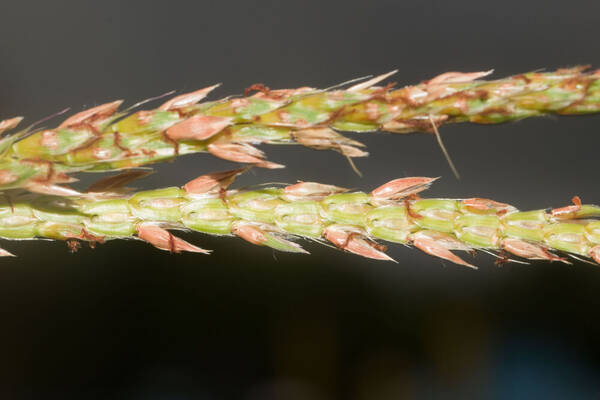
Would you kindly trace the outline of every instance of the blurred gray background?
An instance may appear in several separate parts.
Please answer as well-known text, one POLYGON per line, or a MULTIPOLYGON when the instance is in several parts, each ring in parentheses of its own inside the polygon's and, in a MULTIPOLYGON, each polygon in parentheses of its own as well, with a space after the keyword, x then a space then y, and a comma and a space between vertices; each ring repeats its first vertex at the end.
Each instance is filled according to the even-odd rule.
MULTIPOLYGON (((253 399, 544 398, 596 398, 600 395, 598 297, 600 269, 579 262, 572 267, 544 264, 495 266, 491 257, 479 254, 473 261, 482 268, 474 273, 402 246, 390 246, 389 253, 399 264, 374 262, 306 242, 311 256, 280 254, 233 239, 189 234, 185 238, 215 252, 211 255, 168 255, 140 242, 115 242, 70 254, 64 243, 40 242, 1 243, 20 257, 1 261, 0 272, 0 393, 7 399, 33 398, 214 399, 253 399)), ((493 77, 584 64, 600 67, 598 47, 600 2, 365 1, 323 2, 305 0, 296 2, 60 1, 3 1, 0 5, 0 119, 23 114, 30 123, 70 106, 73 112, 121 97, 132 103, 172 90, 188 91, 223 81, 211 99, 239 93, 257 81, 276 89, 302 86, 325 87, 357 77, 400 69, 393 79, 401 85, 417 83, 443 72, 496 69, 493 77)), ((588 203, 599 203, 598 159, 600 116, 540 118, 496 126, 445 125, 440 132, 463 178, 456 181, 432 135, 356 134, 367 145, 371 156, 356 162, 364 177, 356 176, 340 154, 291 146, 262 146, 271 161, 286 163, 284 170, 257 170, 238 179, 237 184, 310 180, 367 190, 394 178, 406 176, 442 176, 426 195, 434 197, 489 197, 526 209, 567 205, 574 194, 588 203)), ((232 168, 233 164, 201 153, 156 166, 157 172, 139 183, 144 188, 183 184, 204 172, 232 168)))

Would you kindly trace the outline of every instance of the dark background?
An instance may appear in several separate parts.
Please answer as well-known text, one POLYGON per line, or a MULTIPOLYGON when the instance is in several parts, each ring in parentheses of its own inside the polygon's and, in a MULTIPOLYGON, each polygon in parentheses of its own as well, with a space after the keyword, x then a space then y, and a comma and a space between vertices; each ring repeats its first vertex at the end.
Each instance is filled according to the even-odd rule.
MULTIPOLYGON (((168 255, 140 242, 115 242, 70 254, 64 244, 44 241, 1 244, 20 257, 0 261, 0 399, 100 398, 115 399, 394 399, 405 398, 580 399, 600 397, 600 323, 598 319, 600 269, 578 262, 572 267, 541 263, 496 267, 491 257, 479 254, 474 261, 482 269, 473 272, 398 245, 389 250, 399 264, 375 262, 306 242, 312 256, 280 254, 233 239, 189 234, 185 238, 215 252, 211 255, 168 255)), ((322 2, 305 0, 296 2, 4 1, 0 4, 0 119, 23 114, 30 123, 71 105, 74 111, 122 97, 131 103, 172 90, 188 91, 219 82, 225 83, 211 98, 235 94, 257 81, 275 88, 304 86, 325 87, 356 77, 399 69, 396 79, 400 85, 416 83, 448 70, 473 71, 495 68, 495 78, 541 68, 552 69, 588 63, 600 68, 600 3, 591 1, 493 1, 362 1, 322 2)), ((264 146, 270 160, 287 164, 284 170, 256 170, 238 180, 239 185, 271 181, 313 180, 366 190, 401 176, 443 176, 427 194, 439 197, 490 197, 526 209, 566 205, 575 194, 588 203, 600 202, 597 168, 600 116, 538 118, 501 126, 445 125, 441 132, 463 178, 454 179, 432 135, 356 134, 367 145, 372 156, 356 161, 364 176, 358 177, 339 154, 289 146, 264 146)), ((141 183, 143 188, 182 184, 201 173, 230 168, 232 164, 200 153, 157 166, 158 172, 141 183)))

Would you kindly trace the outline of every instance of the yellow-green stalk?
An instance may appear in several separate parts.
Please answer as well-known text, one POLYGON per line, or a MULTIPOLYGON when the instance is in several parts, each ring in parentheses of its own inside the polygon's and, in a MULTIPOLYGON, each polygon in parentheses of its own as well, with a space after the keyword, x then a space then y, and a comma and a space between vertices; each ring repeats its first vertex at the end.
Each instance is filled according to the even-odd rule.
MULTIPOLYGON (((430 132, 440 125, 453 122, 498 123, 547 114, 580 114, 595 113, 600 110, 600 72, 578 67, 550 72, 532 72, 493 81, 479 80, 490 72, 462 73, 446 73, 417 85, 395 89, 390 85, 383 87, 375 86, 390 74, 383 75, 344 89, 322 90, 304 87, 298 89, 270 90, 263 85, 253 85, 245 95, 200 103, 217 85, 175 97, 155 109, 138 111, 131 110, 119 111, 120 101, 112 102, 75 114, 53 129, 27 130, 6 136, 0 142, 0 190, 21 187, 44 193, 58 193, 61 189, 54 186, 71 180, 68 174, 75 172, 117 170, 142 166, 188 153, 207 152, 224 159, 275 169, 281 165, 266 161, 263 153, 253 146, 260 143, 277 144, 296 143, 316 149, 333 149, 348 157, 358 157, 367 155, 359 142, 344 137, 337 132, 368 132, 380 130, 401 133, 422 131, 430 132)), ((0 122, 0 133, 14 129, 21 119, 13 118, 0 122)))
POLYGON ((7 239, 25 239, 46 238, 67 241, 72 249, 76 249, 80 240, 95 244, 115 239, 136 238, 150 242, 158 248, 176 253, 181 251, 210 252, 175 237, 169 230, 189 230, 215 235, 236 235, 254 244, 266 246, 283 251, 307 253, 291 239, 307 238, 331 242, 338 248, 374 259, 391 260, 384 252, 385 248, 374 241, 380 240, 414 246, 432 255, 466 266, 474 267, 451 252, 455 250, 469 251, 482 250, 498 253, 502 262, 512 255, 523 258, 568 262, 554 252, 600 261, 600 207, 581 204, 578 198, 573 198, 573 205, 556 209, 521 212, 509 205, 486 199, 422 199, 416 194, 428 187, 435 179, 422 177, 396 179, 368 193, 354 192, 335 186, 304 182, 284 187, 268 187, 258 190, 229 190, 228 186, 243 169, 201 176, 181 188, 173 187, 125 195, 112 191, 89 192, 82 196, 50 196, 30 193, 5 199, 0 205, 0 237, 7 239))

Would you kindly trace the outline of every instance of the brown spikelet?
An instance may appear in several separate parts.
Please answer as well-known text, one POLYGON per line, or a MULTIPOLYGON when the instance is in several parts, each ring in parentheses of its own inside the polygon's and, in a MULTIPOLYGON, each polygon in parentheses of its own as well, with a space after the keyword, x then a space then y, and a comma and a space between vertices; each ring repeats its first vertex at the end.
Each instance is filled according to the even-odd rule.
POLYGON ((169 251, 172 253, 177 253, 184 251, 207 254, 209 254, 211 250, 206 250, 193 245, 182 239, 176 237, 166 230, 155 225, 151 224, 140 224, 137 229, 137 236, 142 239, 148 242, 159 249, 169 251))
POLYGON ((22 121, 23 117, 15 117, 13 118, 0 121, 0 135, 6 131, 10 130, 14 128, 22 121))
POLYGON ((116 175, 102 178, 91 185, 86 189, 86 192, 114 192, 123 190, 127 184, 147 176, 154 172, 150 170, 137 170, 133 169, 131 170, 127 170, 116 175))
POLYGON ((236 177, 249 169, 250 168, 241 168, 232 170, 207 174, 201 176, 185 184, 183 188, 187 193, 194 194, 204 194, 214 192, 218 192, 219 190, 226 189, 232 184, 236 177))
POLYGON ((325 238, 339 248, 364 257, 380 260, 395 261, 385 253, 385 247, 381 246, 365 237, 362 233, 350 230, 344 227, 332 225, 326 228, 323 234, 325 238))
POLYGON ((170 139, 175 141, 184 140, 206 140, 215 135, 231 124, 231 118, 197 115, 185 120, 167 129, 166 134, 170 139))
POLYGON ((189 106, 193 105, 197 103, 201 100, 205 98, 208 94, 216 88, 220 86, 220 84, 216 84, 193 92, 183 94, 175 97, 162 104, 158 109, 165 111, 170 111, 189 106))
POLYGON ((123 100, 119 100, 103 104, 83 111, 72 116, 68 118, 62 123, 57 128, 65 128, 86 123, 91 124, 96 120, 108 118, 116 112, 121 104, 122 104, 123 100))

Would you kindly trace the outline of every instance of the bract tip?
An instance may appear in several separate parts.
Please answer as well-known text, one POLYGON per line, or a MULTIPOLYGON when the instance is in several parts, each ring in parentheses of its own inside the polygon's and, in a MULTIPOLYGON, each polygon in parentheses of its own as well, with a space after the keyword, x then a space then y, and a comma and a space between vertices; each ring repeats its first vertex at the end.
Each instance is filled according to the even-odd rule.
POLYGON ((349 92, 355 92, 370 88, 371 87, 391 76, 397 73, 398 71, 397 69, 387 73, 377 76, 368 80, 369 81, 362 82, 351 87, 346 90, 349 92))
POLYGON ((140 224, 137 228, 137 235, 139 238, 148 242, 159 249, 169 251, 173 253, 177 253, 184 251, 197 253, 210 254, 211 251, 197 247, 182 239, 175 236, 166 230, 158 226, 150 224, 140 224))
POLYGON ((8 130, 10 130, 16 127, 23 119, 23 117, 18 116, 20 117, 15 117, 8 119, 0 121, 0 134, 8 130))
POLYGON ((188 93, 183 94, 175 97, 162 104, 158 109, 165 111, 170 111, 189 106, 193 105, 197 103, 201 100, 205 98, 210 92, 221 85, 220 83, 214 85, 188 93))
POLYGON ((83 111, 71 116, 61 123, 57 128, 67 128, 71 126, 80 124, 85 123, 90 123, 96 120, 101 119, 105 119, 109 117, 115 113, 123 102, 123 100, 117 100, 112 102, 106 103, 83 111))
POLYGON ((407 177, 393 180, 375 189, 371 193, 371 197, 377 200, 398 200, 420 192, 425 190, 438 178, 422 177, 407 177))

